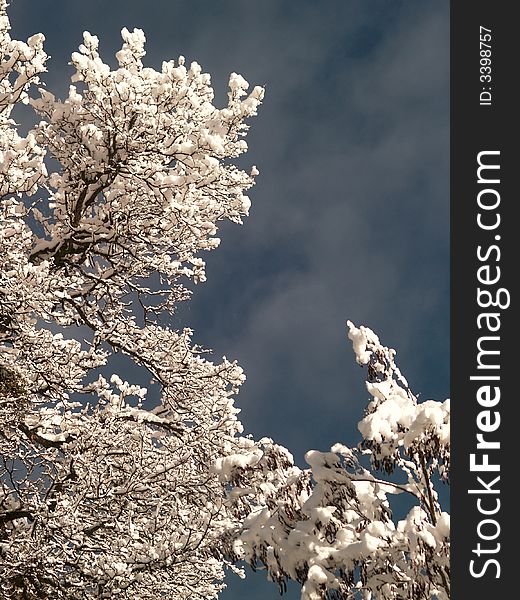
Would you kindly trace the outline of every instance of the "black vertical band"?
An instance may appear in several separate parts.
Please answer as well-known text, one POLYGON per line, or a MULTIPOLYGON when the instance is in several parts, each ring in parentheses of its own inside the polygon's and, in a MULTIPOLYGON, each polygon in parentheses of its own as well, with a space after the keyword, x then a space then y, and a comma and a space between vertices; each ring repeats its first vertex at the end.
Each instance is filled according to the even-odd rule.
POLYGON ((517 298, 512 289, 518 272, 516 263, 519 256, 517 224, 520 220, 516 206, 520 204, 518 175, 520 154, 517 141, 519 133, 518 104, 515 97, 519 70, 518 25, 513 16, 514 3, 476 0, 466 2, 451 0, 451 377, 453 461, 452 470, 452 596, 454 600, 515 597, 516 559, 515 538, 519 529, 514 491, 519 479, 515 457, 520 431, 516 431, 519 397, 515 383, 520 374, 515 339, 519 332, 516 314, 517 298))

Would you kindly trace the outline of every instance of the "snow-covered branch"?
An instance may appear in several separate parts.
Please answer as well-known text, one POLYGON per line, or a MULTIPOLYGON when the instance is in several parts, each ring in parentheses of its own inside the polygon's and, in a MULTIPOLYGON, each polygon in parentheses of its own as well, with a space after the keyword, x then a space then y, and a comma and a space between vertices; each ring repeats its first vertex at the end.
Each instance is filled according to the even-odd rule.
POLYGON ((220 470, 221 480, 232 482, 232 488, 227 500, 237 513, 247 517, 228 541, 228 553, 235 560, 245 560, 255 568, 261 565, 267 569, 268 576, 284 590, 288 579, 302 584, 302 600, 316 600, 324 598, 445 599, 450 597, 449 553, 450 515, 442 510, 435 486, 448 479, 450 443, 449 430, 449 402, 428 401, 419 403, 395 363, 395 351, 383 346, 376 335, 366 327, 357 328, 349 321, 348 332, 358 363, 367 368, 367 389, 373 397, 359 426, 363 439, 356 449, 336 444, 327 452, 309 451, 305 457, 310 468, 301 470, 294 466, 291 456, 268 440, 258 444, 220 470), (402 520, 393 520, 394 497, 404 492, 414 504, 402 520), (362 465, 367 454, 371 457, 372 470, 362 465))

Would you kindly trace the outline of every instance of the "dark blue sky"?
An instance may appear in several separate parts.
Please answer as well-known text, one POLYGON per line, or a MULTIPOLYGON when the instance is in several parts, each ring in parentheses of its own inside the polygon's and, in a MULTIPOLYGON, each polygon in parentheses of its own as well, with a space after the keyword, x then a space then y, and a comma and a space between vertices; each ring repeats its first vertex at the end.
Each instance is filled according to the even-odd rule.
MULTIPOLYGON (((47 37, 46 51, 52 55, 46 80, 50 90, 63 94, 71 71, 67 63, 86 29, 100 37, 103 56, 109 63, 120 44, 121 27, 142 27, 148 37, 146 62, 153 67, 180 54, 197 61, 211 74, 219 104, 224 103, 229 72, 239 72, 252 84, 266 85, 266 96, 258 118, 252 119, 244 165, 256 164, 261 172, 252 194, 251 214, 242 227, 227 224, 221 228, 222 247, 206 257, 208 281, 196 288, 193 300, 180 310, 173 325, 194 327, 196 342, 213 349, 216 357, 237 358, 249 378, 238 398, 246 431, 257 437, 268 435, 289 448, 301 466, 306 449, 327 449, 336 441, 354 445, 358 440, 356 425, 367 401, 362 372, 355 364, 344 326, 345 318, 372 327, 386 344, 397 348, 399 362, 412 387, 425 398, 445 399, 449 392, 449 6, 448 0, 297 0, 157 0, 145 2, 134 0, 13 0, 10 12, 14 35, 22 38, 41 30, 47 37)), ((243 584, 232 575, 223 600, 246 597, 254 600, 278 598, 277 588, 257 574, 243 584)), ((287 598, 299 597, 294 587, 287 598)))

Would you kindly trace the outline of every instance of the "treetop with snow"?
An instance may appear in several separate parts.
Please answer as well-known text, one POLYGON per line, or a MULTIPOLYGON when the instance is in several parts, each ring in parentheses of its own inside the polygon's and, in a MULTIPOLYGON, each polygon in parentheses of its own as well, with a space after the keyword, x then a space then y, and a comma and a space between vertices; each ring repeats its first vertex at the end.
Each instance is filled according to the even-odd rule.
POLYGON ((0 495, 0 587, 2 597, 11 599, 172 598, 217 598, 227 569, 243 576, 242 561, 261 569, 283 590, 289 578, 302 584, 302 600, 326 598, 449 598, 449 515, 442 509, 437 490, 449 478, 449 402, 418 401, 396 365, 394 351, 382 345, 371 329, 346 324, 357 362, 367 370, 367 387, 372 399, 358 427, 363 439, 356 449, 337 443, 328 452, 308 451, 307 470, 297 467, 290 452, 266 437, 257 441, 245 435, 233 400, 246 376, 237 363, 224 359, 214 364, 191 339, 191 329, 175 330, 169 325, 176 306, 191 296, 185 282, 204 282, 206 268, 200 252, 218 248, 218 221, 241 223, 250 208, 249 191, 259 170, 243 171, 232 162, 246 151, 247 119, 255 115, 265 91, 232 72, 226 107, 215 108, 210 78, 195 61, 188 66, 183 57, 163 63, 160 71, 144 66, 145 36, 141 30, 122 30, 123 42, 114 71, 99 57, 97 37, 87 32, 72 60, 75 71, 67 98, 59 100, 42 86, 47 58, 41 33, 23 42, 11 39, 6 0, 0 0, 0 495), (119 355, 149 374, 148 390, 115 372, 114 355, 119 355), (21 104, 35 113, 38 123, 24 135, 14 119, 21 104), (393 520, 392 500, 404 493, 413 505, 403 520, 393 520))

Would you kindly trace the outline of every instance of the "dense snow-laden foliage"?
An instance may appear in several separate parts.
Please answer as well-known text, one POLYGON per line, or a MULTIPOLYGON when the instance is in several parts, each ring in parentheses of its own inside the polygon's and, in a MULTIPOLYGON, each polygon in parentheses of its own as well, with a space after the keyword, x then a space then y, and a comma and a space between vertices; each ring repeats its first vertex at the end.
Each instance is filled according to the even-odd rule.
POLYGON ((373 398, 359 427, 364 441, 354 450, 337 444, 328 452, 307 452, 308 469, 297 468, 289 451, 266 438, 256 441, 243 436, 233 399, 245 377, 239 365, 224 358, 216 365, 191 340, 191 330, 173 331, 170 317, 177 304, 190 296, 185 281, 204 282, 206 269, 200 251, 217 248, 217 222, 226 219, 239 223, 251 206, 246 191, 254 184, 255 166, 248 174, 231 163, 246 150, 247 118, 255 115, 264 91, 231 74, 227 107, 215 108, 209 78, 197 63, 164 62, 160 71, 143 66, 145 34, 124 29, 115 71, 98 56, 98 38, 88 33, 71 61, 76 71, 67 97, 63 102, 44 89, 35 90, 46 63, 42 34, 33 36, 25 43, 10 39, 5 0, 0 0, 0 593, 6 599, 212 599, 222 590, 225 568, 240 572, 238 560, 264 567, 283 590, 288 578, 302 583, 302 598, 447 598, 449 594, 449 516, 441 509, 435 486, 449 474, 449 403, 417 402, 394 362, 394 356, 368 328, 348 326, 358 362, 368 367, 368 389, 373 398), (28 104, 37 114, 38 124, 23 136, 13 117, 18 103, 28 104), (391 498, 401 492, 415 502, 406 519, 392 521, 391 498))
POLYGON ((72 61, 77 74, 64 102, 43 89, 39 98, 29 100, 29 88, 46 68, 41 34, 24 43, 10 40, 5 1, 0 2, 1 39, 0 164, 2 199, 0 218, 0 595, 4 598, 214 598, 222 585, 225 563, 218 542, 236 519, 223 503, 225 491, 212 465, 242 448, 241 429, 232 400, 244 378, 241 368, 226 359, 214 365, 190 342, 191 330, 173 331, 165 318, 188 293, 181 280, 204 281, 204 264, 199 252, 217 247, 217 222, 226 218, 239 223, 251 204, 245 194, 254 178, 230 162, 246 150, 244 118, 254 115, 264 92, 259 86, 247 95, 248 82, 232 73, 227 107, 213 107, 210 80, 197 63, 164 62, 160 72, 143 66, 144 34, 122 30, 123 46, 116 56, 120 67, 113 71, 98 57, 98 39, 87 33, 72 61), (148 391, 113 372, 113 354, 124 355, 153 380, 148 391), (39 115, 40 123, 25 137, 19 134, 11 112, 18 101, 29 103, 39 115))
POLYGON ((232 458, 219 467, 220 479, 233 485, 226 502, 234 508, 243 525, 227 538, 229 557, 247 561, 254 567, 263 566, 283 592, 289 579, 302 583, 302 600, 315 600, 326 598, 431 599, 443 600, 450 597, 450 517, 441 507, 435 486, 448 481, 450 446, 450 402, 418 402, 394 361, 395 351, 381 345, 377 336, 367 327, 358 328, 348 322, 349 334, 358 362, 368 368, 367 388, 373 398, 359 427, 364 441, 354 450, 336 443, 329 452, 308 451, 305 457, 310 469, 297 469, 287 451, 266 441, 261 442, 246 457, 232 458), (392 499, 402 493, 413 502, 405 518, 396 522, 392 518, 392 499), (363 455, 370 456, 372 469, 363 466, 363 455))
POLYGON ((18 135, 11 116, 12 111, 17 102, 28 102, 27 91, 30 84, 37 84, 41 73, 45 71, 45 64, 47 57, 43 49, 44 36, 40 34, 34 35, 25 42, 12 40, 9 34, 10 25, 6 12, 7 0, 0 0, 0 195, 4 196, 11 193, 33 192, 44 171, 42 164, 44 151, 36 144, 34 134, 23 137, 18 135))

